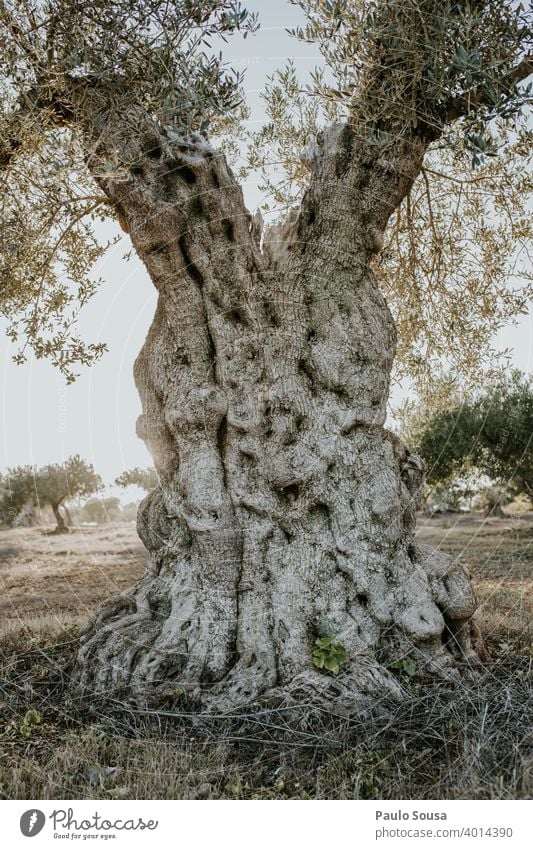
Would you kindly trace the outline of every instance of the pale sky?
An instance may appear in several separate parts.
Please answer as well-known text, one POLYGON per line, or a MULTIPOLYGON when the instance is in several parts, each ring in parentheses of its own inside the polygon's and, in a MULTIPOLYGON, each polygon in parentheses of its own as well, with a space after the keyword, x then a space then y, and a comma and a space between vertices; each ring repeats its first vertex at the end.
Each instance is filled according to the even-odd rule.
MULTIPOLYGON (((135 436, 135 421, 140 412, 140 404, 132 377, 133 362, 142 345, 155 308, 155 293, 142 264, 133 257, 128 263, 121 258, 131 247, 126 237, 111 249, 94 273, 106 281, 98 293, 83 310, 80 319, 81 334, 89 341, 106 341, 110 350, 92 368, 84 368, 75 384, 67 386, 62 376, 49 362, 30 358, 26 365, 16 366, 11 359, 13 348, 4 335, 5 323, 0 322, 0 379, 1 385, 0 442, 0 472, 9 466, 60 462, 76 452, 88 460, 109 484, 123 469, 151 464, 151 459, 142 442, 135 436)), ((259 95, 267 75, 292 57, 301 78, 319 61, 318 49, 293 40, 284 29, 299 24, 303 17, 299 9, 282 0, 247 0, 246 8, 259 11, 262 24, 260 31, 244 40, 232 39, 225 48, 225 57, 236 66, 246 68, 245 86, 254 124, 261 125, 263 112, 259 95)), ((512 365, 526 371, 533 371, 533 312, 530 307, 529 315, 522 318, 517 326, 502 331, 495 340, 498 347, 513 348, 512 365)), ((262 199, 251 180, 244 188, 249 209, 253 210, 262 199)))

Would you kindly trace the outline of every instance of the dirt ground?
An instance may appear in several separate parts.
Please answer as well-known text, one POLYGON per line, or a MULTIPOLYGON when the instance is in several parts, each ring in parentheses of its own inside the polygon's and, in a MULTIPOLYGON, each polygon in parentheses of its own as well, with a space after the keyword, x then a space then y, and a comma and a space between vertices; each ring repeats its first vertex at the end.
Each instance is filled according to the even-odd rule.
POLYGON ((44 528, 0 531, 0 799, 527 799, 533 795, 533 751, 531 743, 531 627, 533 572, 533 516, 489 520, 474 515, 419 517, 418 538, 462 558, 469 565, 480 604, 479 617, 491 654, 491 662, 457 688, 401 678, 405 698, 384 718, 356 714, 332 724, 319 717, 318 726, 288 727, 282 712, 237 719, 231 726, 190 723, 181 706, 141 716, 126 704, 77 697, 68 687, 68 669, 77 645, 80 626, 103 599, 133 584, 143 572, 147 555, 131 523, 76 529, 67 535, 53 536, 44 528))
MULTIPOLYGON (((77 528, 65 535, 52 535, 44 528, 0 530, 0 635, 23 625, 39 630, 39 624, 56 625, 83 621, 101 601, 135 583, 142 574, 146 563, 147 553, 137 535, 134 523, 77 528)), ((417 538, 463 559, 470 569, 480 604, 479 616, 488 633, 522 633, 531 623, 533 608, 533 515, 488 520, 477 514, 435 516, 419 516, 417 538)))
POLYGON ((0 530, 0 635, 23 625, 39 630, 39 624, 56 625, 81 621, 91 614, 100 602, 134 584, 143 573, 147 558, 147 552, 137 535, 134 523, 73 529, 69 534, 55 535, 42 528, 0 530))
POLYGON ((478 619, 485 634, 490 638, 513 636, 526 640, 532 637, 531 629, 533 618, 533 514, 499 519, 486 519, 481 514, 469 514, 440 516, 432 518, 420 516, 417 525, 418 539, 462 559, 469 568, 479 604, 478 619))

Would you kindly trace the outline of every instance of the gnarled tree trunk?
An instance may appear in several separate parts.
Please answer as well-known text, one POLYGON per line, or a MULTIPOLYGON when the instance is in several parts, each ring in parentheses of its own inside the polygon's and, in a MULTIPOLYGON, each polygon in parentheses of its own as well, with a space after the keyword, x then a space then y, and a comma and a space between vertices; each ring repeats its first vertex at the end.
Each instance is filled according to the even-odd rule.
POLYGON ((63 516, 60 511, 60 503, 51 503, 51 507, 55 517, 56 521, 56 527, 53 533, 58 534, 68 533, 69 529, 66 524, 63 516))
POLYGON ((404 143, 392 161, 381 160, 356 138, 349 126, 335 126, 322 135, 312 156, 310 184, 301 206, 283 226, 262 232, 245 209, 241 192, 224 159, 199 136, 182 140, 148 125, 131 135, 114 126, 104 131, 102 144, 120 144, 132 163, 127 180, 99 180, 116 208, 159 293, 154 321, 134 370, 144 410, 136 428, 153 456, 161 485, 141 503, 137 529, 149 553, 148 570, 137 586, 102 607, 85 632, 75 668, 75 680, 99 691, 125 689, 138 699, 185 690, 206 710, 223 710, 273 695, 355 706, 402 690, 383 658, 413 657, 421 673, 454 675, 458 658, 471 658, 475 599, 465 567, 414 541, 415 512, 423 481, 422 464, 383 426, 396 336, 390 311, 374 280, 371 257, 381 249, 385 225, 418 173, 424 149, 415 136, 404 143), (346 649, 346 659, 337 678, 317 669, 312 662, 315 639, 329 635, 346 649))

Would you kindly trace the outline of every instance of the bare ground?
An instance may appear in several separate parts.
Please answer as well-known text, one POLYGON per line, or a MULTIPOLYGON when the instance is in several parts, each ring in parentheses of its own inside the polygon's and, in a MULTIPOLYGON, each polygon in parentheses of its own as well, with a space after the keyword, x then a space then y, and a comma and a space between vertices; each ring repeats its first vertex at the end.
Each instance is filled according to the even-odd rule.
POLYGON ((203 726, 186 714, 162 709, 146 716, 135 713, 127 706, 72 701, 65 684, 80 625, 102 600, 132 584, 143 572, 147 555, 131 524, 77 529, 67 535, 52 536, 43 528, 0 531, 0 798, 382 798, 530 798, 533 791, 533 741, 531 731, 531 627, 533 603, 533 516, 486 520, 474 515, 419 518, 419 539, 462 557, 469 565, 480 604, 479 617, 493 658, 481 676, 458 691, 405 679, 406 703, 392 708, 390 716, 358 717, 283 731, 282 716, 240 718, 223 726, 203 726))
POLYGON ((104 599, 134 584, 144 571, 147 558, 146 550, 137 536, 134 523, 74 529, 70 534, 54 535, 44 528, 0 530, 0 634, 25 625, 83 622, 104 599))
MULTIPOLYGON (((52 535, 46 528, 0 530, 0 634, 28 625, 83 622, 104 599, 132 585, 142 575, 148 555, 132 523, 79 528, 66 535, 52 535)), ((476 514, 452 515, 432 518, 418 517, 418 539, 461 558, 469 565, 480 604, 479 617, 485 632, 496 637, 508 632, 522 635, 531 624, 533 608, 533 514, 521 518, 485 519, 476 514)))

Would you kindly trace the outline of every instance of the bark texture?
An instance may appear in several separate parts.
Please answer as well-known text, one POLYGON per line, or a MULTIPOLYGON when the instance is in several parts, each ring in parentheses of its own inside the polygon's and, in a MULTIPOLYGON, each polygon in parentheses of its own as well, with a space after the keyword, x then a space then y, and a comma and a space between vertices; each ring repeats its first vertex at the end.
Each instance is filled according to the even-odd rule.
POLYGON ((66 524, 63 516, 60 510, 60 504, 56 503, 52 503, 51 506, 54 516, 56 520, 56 527, 53 533, 59 534, 68 533, 69 529, 66 524))
POLYGON ((84 634, 74 674, 77 681, 98 691, 125 690, 138 700, 185 691, 206 710, 226 710, 277 695, 293 703, 311 699, 354 708, 387 694, 401 696, 401 687, 383 659, 411 656, 422 674, 457 675, 457 661, 474 658, 472 618, 476 604, 466 567, 414 542, 415 511, 423 482, 423 464, 383 427, 396 337, 391 315, 372 273, 372 257, 380 251, 387 222, 419 170, 425 146, 413 137, 387 159, 358 143, 350 126, 335 126, 322 135, 310 155, 311 181, 301 205, 282 226, 265 231, 246 211, 241 191, 222 156, 198 136, 182 140, 145 122, 130 139, 119 127, 103 128, 100 145, 121 146, 132 162, 126 180, 100 180, 160 294, 153 324, 134 368, 144 410, 136 428, 152 454, 161 484, 140 505, 137 529, 149 553, 148 569, 138 585, 102 607, 84 634), (329 635, 346 648, 346 660, 337 678, 315 668, 312 657, 316 638, 329 635))

